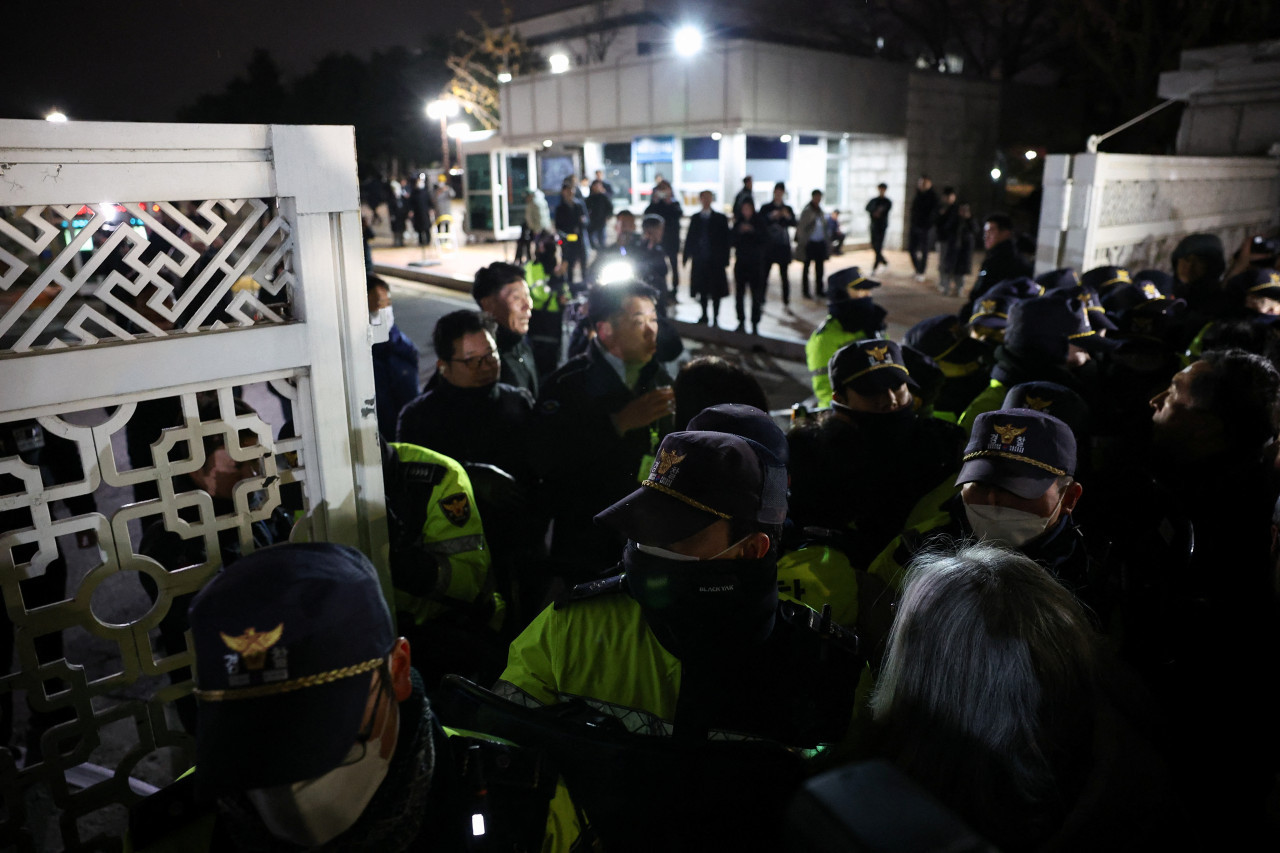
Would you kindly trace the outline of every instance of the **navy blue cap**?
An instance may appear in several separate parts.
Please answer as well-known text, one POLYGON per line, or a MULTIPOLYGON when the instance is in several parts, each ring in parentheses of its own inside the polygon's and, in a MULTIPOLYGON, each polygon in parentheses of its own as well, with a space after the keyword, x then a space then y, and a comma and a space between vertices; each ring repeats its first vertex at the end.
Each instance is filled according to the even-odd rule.
POLYGON ((1083 303, 1075 297, 1061 297, 1059 291, 1053 295, 1016 302, 1010 310, 1004 345, 1014 352, 1022 354, 1038 353, 1065 363, 1070 343, 1090 350, 1112 348, 1111 344, 1095 332, 1088 320, 1083 303))
POLYGON ((1105 293, 1110 287, 1131 282, 1132 277, 1126 268, 1115 266, 1101 266, 1088 271, 1081 276, 1081 284, 1100 293, 1105 293))
POLYGON ((329 543, 281 544, 257 550, 220 571, 194 599, 188 612, 196 661, 196 694, 199 704, 197 739, 197 777, 203 792, 215 794, 286 784, 316 777, 339 765, 355 745, 369 696, 374 672, 389 656, 396 636, 375 568, 363 554, 350 547, 329 543))
POLYGON ((783 524, 787 511, 785 466, 772 464, 772 455, 756 442, 724 432, 686 431, 668 434, 660 445, 652 468, 640 488, 595 516, 595 521, 641 544, 663 546, 682 541, 720 520, 743 519, 762 524, 783 524))
POLYGON ((868 290, 880 287, 880 282, 866 278, 860 271, 859 267, 853 266, 831 273, 827 278, 827 289, 829 301, 838 301, 848 297, 854 290, 868 290))
POLYGON ((1170 273, 1156 269, 1144 269, 1132 274, 1133 282, 1140 285, 1147 283, 1155 285, 1158 290, 1166 296, 1172 296, 1174 292, 1175 282, 1173 277, 1170 273))
POLYGON ((1186 307, 1186 303, 1180 299, 1151 299, 1133 305, 1118 315, 1119 334, 1126 338, 1141 338, 1164 342, 1174 324, 1178 321, 1186 307))
POLYGON ((1242 297, 1254 296, 1280 300, 1280 272, 1269 268, 1251 268, 1228 279, 1225 284, 1225 289, 1242 297))
POLYGON ((1103 305, 1108 312, 1119 314, 1129 310, 1138 305, 1153 300, 1164 300, 1168 298, 1153 282, 1142 280, 1119 285, 1110 289, 1103 298, 1103 305))
POLYGON ((955 314, 944 314, 924 319, 908 329, 903 338, 903 343, 916 349, 935 359, 942 358, 956 347, 961 338, 957 335, 957 327, 962 323, 955 314))
POLYGON ((974 303, 972 313, 969 319, 969 324, 991 328, 1006 328, 1011 304, 1016 300, 1011 297, 987 293, 974 303))
POLYGON ((1045 288, 1034 280, 1026 277, 1017 277, 1019 278, 1006 279, 994 285, 982 295, 986 297, 1002 297, 1011 300, 1020 300, 1033 298, 1045 294, 1045 288))
POLYGON ((841 389, 850 384, 855 392, 872 395, 879 390, 897 388, 905 382, 912 388, 918 388, 905 363, 900 346, 895 341, 877 339, 866 339, 843 346, 828 361, 828 375, 833 389, 841 389))
POLYGON ((1079 286, 1080 278, 1073 266, 1054 270, 1035 276, 1034 281, 1048 291, 1079 286))
POLYGON ((784 432, 768 414, 759 408, 745 404, 727 403, 705 408, 688 422, 687 431, 704 431, 723 432, 752 440, 769 452, 777 464, 786 466, 789 460, 789 446, 784 432))
POLYGON ((1030 409, 1010 409, 982 413, 975 420, 956 485, 977 482, 992 484, 1030 500, 1040 497, 1058 477, 1074 474, 1076 459, 1076 441, 1071 429, 1062 421, 1050 415, 1030 409))
MULTIPOLYGON (((1065 298, 1073 297, 1079 300, 1085 308, 1087 318, 1092 328, 1096 331, 1115 331, 1117 327, 1107 315, 1107 311, 1097 290, 1090 286, 1083 284, 1074 288, 1066 288, 1055 291, 1052 295, 1056 297, 1065 298)), ((1107 292, 1111 291, 1118 287, 1128 286, 1128 284, 1111 286, 1107 292)))
POLYGON ((1089 407, 1083 398, 1073 390, 1060 384, 1046 381, 1029 381, 1012 386, 1008 391, 1000 408, 1004 410, 1017 409, 1029 409, 1051 415, 1066 423, 1078 437, 1088 427, 1089 407))

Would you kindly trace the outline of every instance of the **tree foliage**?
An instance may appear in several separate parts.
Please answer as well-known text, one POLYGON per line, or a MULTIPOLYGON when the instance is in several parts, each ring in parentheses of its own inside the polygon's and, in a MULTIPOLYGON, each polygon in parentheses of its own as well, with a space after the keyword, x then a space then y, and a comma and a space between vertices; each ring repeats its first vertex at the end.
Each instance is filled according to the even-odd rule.
POLYGON ((261 49, 255 51, 245 74, 234 79, 222 92, 204 95, 178 113, 179 121, 354 125, 360 171, 388 171, 441 160, 440 139, 424 116, 424 104, 438 93, 448 80, 444 50, 438 45, 418 51, 397 48, 372 54, 367 60, 346 52, 322 57, 310 71, 287 83, 269 52, 261 49))
POLYGON ((515 75, 533 70, 542 63, 537 53, 531 50, 511 24, 511 8, 504 2, 503 10, 504 22, 501 28, 490 27, 478 12, 471 13, 479 30, 475 33, 460 31, 456 36, 455 47, 446 60, 448 69, 453 75, 447 87, 449 95, 459 102, 463 109, 478 120, 484 129, 497 129, 500 124, 499 73, 505 72, 515 75))

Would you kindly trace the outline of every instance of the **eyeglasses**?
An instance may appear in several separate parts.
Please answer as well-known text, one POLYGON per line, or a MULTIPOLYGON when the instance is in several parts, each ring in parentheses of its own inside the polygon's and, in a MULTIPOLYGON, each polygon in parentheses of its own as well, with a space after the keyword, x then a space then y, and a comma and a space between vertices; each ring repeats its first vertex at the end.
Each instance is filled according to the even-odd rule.
POLYGON ((452 358, 448 361, 459 363, 463 365, 470 370, 474 370, 483 364, 496 363, 499 361, 499 355, 495 350, 491 350, 486 353, 466 358, 452 358))

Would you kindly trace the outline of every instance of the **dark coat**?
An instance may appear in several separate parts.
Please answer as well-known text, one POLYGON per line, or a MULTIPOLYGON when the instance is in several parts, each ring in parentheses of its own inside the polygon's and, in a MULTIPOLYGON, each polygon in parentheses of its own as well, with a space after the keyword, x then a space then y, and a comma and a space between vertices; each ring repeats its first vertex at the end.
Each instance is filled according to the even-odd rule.
POLYGON ((852 422, 833 414, 789 433, 791 483, 790 515, 798 527, 814 526, 851 531, 848 554, 854 565, 867 565, 901 530, 910 511, 923 496, 957 472, 966 437, 959 427, 931 417, 920 417, 913 414, 858 414, 852 422))
POLYGON ((532 350, 526 338, 500 326, 497 331, 496 342, 501 361, 499 382, 526 390, 535 400, 539 390, 538 372, 532 350))
MULTIPOLYGON (((642 368, 634 390, 627 387, 594 341, 584 352, 568 361, 545 380, 537 405, 534 422, 534 463, 542 477, 554 522, 552 556, 569 564, 569 570, 583 576, 611 568, 620 559, 623 542, 613 531, 594 525, 593 516, 639 487, 638 475, 642 459, 654 449, 649 429, 636 429, 619 436, 610 418, 631 401, 657 387, 671 385, 672 379, 655 359, 642 368)), ((671 427, 670 416, 656 423, 660 435, 671 427)))
POLYGON ((971 272, 974 249, 978 239, 978 233, 973 218, 962 219, 957 215, 949 225, 949 232, 945 237, 940 226, 939 231, 939 240, 941 247, 940 269, 944 273, 967 275, 971 272))
POLYGON ((679 203, 673 200, 668 200, 651 202, 645 210, 645 214, 656 214, 662 217, 664 221, 664 228, 662 244, 665 252, 670 256, 678 255, 680 248, 680 227, 683 211, 679 203))
POLYGON ((910 208, 910 227, 917 229, 927 229, 933 227, 939 205, 939 197, 936 191, 932 187, 927 191, 918 191, 913 199, 910 208))
POLYGON ((730 234, 728 218, 722 213, 713 210, 706 219, 698 212, 691 217, 684 247, 684 262, 692 262, 691 285, 691 294, 696 297, 704 294, 712 298, 722 298, 728 295, 729 289, 726 271, 730 258, 730 234))
POLYGON ((732 241, 735 251, 735 263, 734 267, 735 277, 741 279, 763 274, 764 254, 768 238, 768 221, 758 212, 749 220, 739 220, 733 227, 732 241))
POLYGON ((613 214, 613 206, 609 193, 593 193, 587 197, 585 204, 588 218, 588 228, 593 231, 602 230, 606 225, 608 220, 613 214))
POLYGON ((1000 282, 1008 279, 1033 276, 1033 267, 1017 251, 1014 239, 1010 238, 995 245, 987 253, 977 279, 971 292, 970 299, 963 316, 967 317, 972 310, 972 304, 991 287, 1000 282))
POLYGON ((770 202, 761 207, 760 213, 768 223, 768 234, 769 238, 765 251, 765 261, 772 263, 788 263, 792 260, 791 237, 787 229, 797 226, 795 211, 789 205, 770 202), (779 214, 776 218, 772 215, 776 212, 779 214))
POLYGON ((426 391, 402 409, 396 431, 396 440, 434 450, 462 463, 482 463, 494 465, 527 485, 533 481, 529 448, 530 430, 533 417, 533 398, 526 390, 499 382, 484 388, 460 388, 452 385, 436 374, 428 382, 426 391))
POLYGON ((418 395, 419 351, 398 327, 393 325, 386 342, 372 345, 371 350, 374 372, 376 404, 379 432, 386 441, 394 437, 398 415, 402 407, 418 395))
POLYGON ((586 211, 581 201, 576 196, 571 200, 567 202, 562 198, 556 208, 553 217, 556 231, 566 234, 577 234, 581 238, 586 211))

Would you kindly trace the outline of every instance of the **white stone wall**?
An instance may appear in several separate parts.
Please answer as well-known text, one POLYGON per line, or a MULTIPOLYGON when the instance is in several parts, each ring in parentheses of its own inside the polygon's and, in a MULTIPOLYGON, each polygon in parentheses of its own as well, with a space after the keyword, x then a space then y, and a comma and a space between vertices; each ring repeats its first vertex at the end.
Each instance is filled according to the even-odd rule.
POLYGON ((1045 186, 1037 245, 1037 272, 1071 265, 1081 272, 1102 265, 1121 265, 1134 270, 1150 267, 1169 269, 1172 251, 1184 236, 1205 231, 1219 235, 1228 253, 1234 252, 1245 238, 1280 223, 1280 164, 1275 159, 1146 156, 1115 154, 1050 155, 1045 166, 1045 186))

